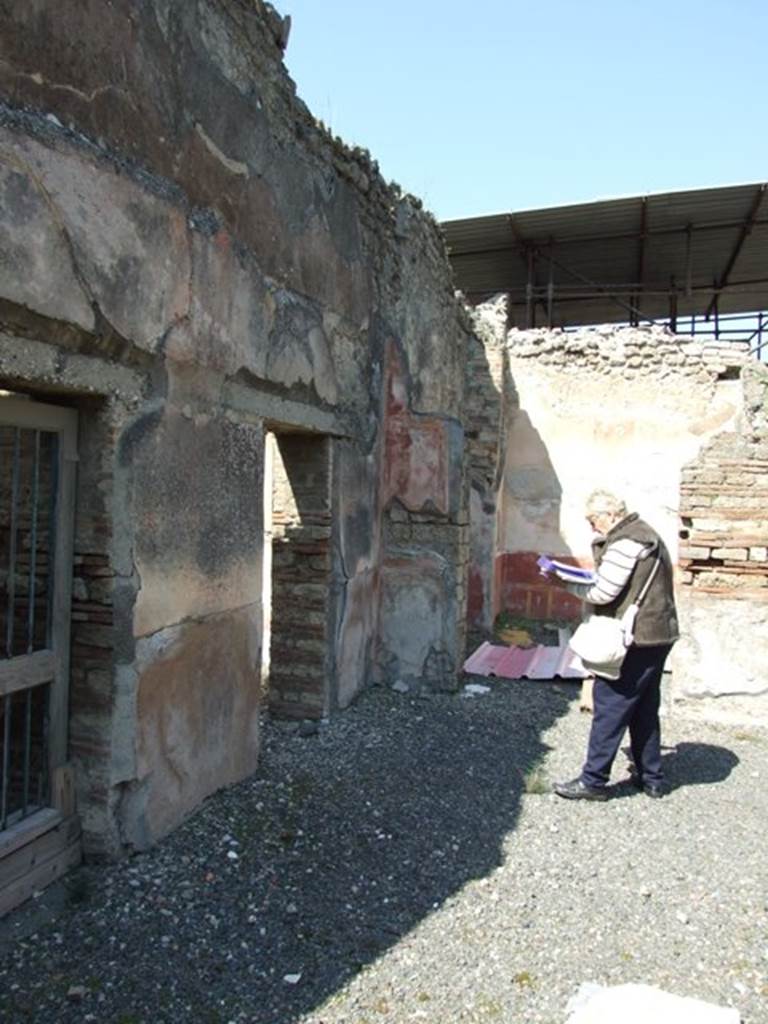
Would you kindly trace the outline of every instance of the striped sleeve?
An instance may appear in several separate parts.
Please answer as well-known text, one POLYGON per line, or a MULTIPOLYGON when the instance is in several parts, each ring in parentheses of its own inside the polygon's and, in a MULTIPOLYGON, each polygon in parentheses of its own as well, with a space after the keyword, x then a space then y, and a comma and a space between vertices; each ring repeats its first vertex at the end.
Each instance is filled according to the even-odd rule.
POLYGON ((628 538, 623 538, 609 545, 606 549, 599 567, 597 581, 593 584, 573 584, 568 587, 569 591, 589 603, 595 605, 609 604, 619 596, 627 584, 638 560, 647 553, 647 546, 628 538))

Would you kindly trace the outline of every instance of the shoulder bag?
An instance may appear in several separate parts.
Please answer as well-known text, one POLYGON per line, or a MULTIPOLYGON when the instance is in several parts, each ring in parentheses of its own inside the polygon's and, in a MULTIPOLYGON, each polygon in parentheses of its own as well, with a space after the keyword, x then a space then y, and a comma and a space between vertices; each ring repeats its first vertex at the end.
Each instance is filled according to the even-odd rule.
POLYGON ((634 641, 634 625, 640 607, 659 568, 660 559, 658 557, 641 591, 633 603, 628 606, 621 618, 593 614, 580 624, 569 641, 570 648, 577 654, 586 670, 609 679, 618 679, 627 649, 634 641))

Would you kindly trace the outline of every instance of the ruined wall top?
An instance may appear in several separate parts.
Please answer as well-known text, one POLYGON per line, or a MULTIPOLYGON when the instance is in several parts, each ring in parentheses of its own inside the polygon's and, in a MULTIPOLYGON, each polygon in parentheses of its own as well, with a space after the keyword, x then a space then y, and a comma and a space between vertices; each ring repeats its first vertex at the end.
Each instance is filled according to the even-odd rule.
POLYGON ((651 378, 658 381, 683 376, 702 383, 737 375, 741 368, 750 363, 748 342, 706 340, 675 334, 665 327, 655 325, 634 327, 602 325, 569 332, 558 329, 511 330, 506 338, 509 352, 514 359, 536 360, 537 364, 554 368, 560 373, 582 374, 586 371, 628 379, 651 378))
POLYGON ((460 418, 465 343, 469 328, 454 293, 451 270, 439 226, 418 200, 385 181, 367 151, 345 145, 308 111, 282 61, 288 26, 272 7, 258 0, 84 0, 76 5, 43 0, 33 4, 0 4, 0 190, 8 180, 7 202, 0 210, 0 243, 14 253, 15 273, 0 281, 0 297, 13 303, 2 320, 17 335, 61 343, 60 321, 81 331, 70 347, 102 353, 145 370, 154 362, 195 363, 225 379, 224 401, 252 408, 243 392, 265 382, 301 406, 270 408, 268 416, 370 441, 379 409, 374 373, 388 344, 399 346, 407 368, 407 386, 415 410, 460 418))
POLYGON ((438 264, 446 260, 443 241, 435 220, 422 209, 420 201, 383 180, 376 162, 364 148, 348 146, 314 117, 299 97, 282 60, 288 26, 271 5, 260 0, 153 0, 138 5, 129 0, 86 0, 76 5, 50 2, 6 5, 0 10, 0 124, 52 145, 68 143, 112 164, 119 172, 187 210, 193 228, 213 236, 223 226, 257 258, 261 267, 280 282, 312 298, 329 285, 307 270, 307 235, 332 234, 347 264, 359 256, 359 224, 370 225, 385 242, 418 236, 421 257, 438 264), (286 225, 301 241, 295 246, 285 234, 286 225))
POLYGON ((494 347, 503 343, 508 329, 509 303, 506 294, 502 293, 484 303, 473 307, 467 307, 467 315, 474 331, 486 346, 494 347))

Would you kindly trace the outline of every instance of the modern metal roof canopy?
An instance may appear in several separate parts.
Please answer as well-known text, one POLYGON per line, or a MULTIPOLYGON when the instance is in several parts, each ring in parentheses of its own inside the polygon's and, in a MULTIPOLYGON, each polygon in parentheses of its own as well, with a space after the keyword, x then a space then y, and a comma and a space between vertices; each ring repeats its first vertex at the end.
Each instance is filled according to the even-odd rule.
POLYGON ((755 312, 768 308, 768 199, 766 182, 743 185, 650 195, 444 222, 442 226, 458 286, 470 302, 476 303, 503 291, 510 296, 510 322, 521 327, 537 325, 573 326, 613 322, 668 321, 675 330, 678 318, 695 316, 715 319, 727 314, 755 312))

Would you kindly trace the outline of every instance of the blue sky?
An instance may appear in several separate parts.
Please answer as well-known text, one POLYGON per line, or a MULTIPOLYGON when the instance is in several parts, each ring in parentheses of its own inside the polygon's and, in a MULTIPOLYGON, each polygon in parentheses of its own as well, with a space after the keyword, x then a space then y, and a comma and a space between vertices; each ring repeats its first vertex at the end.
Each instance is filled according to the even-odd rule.
POLYGON ((768 180, 768 74, 767 70, 768 0, 550 0, 546 3, 493 0, 272 0, 281 13, 292 15, 292 29, 285 60, 299 93, 315 115, 348 143, 369 149, 386 177, 418 196, 440 220, 650 192, 768 180))

